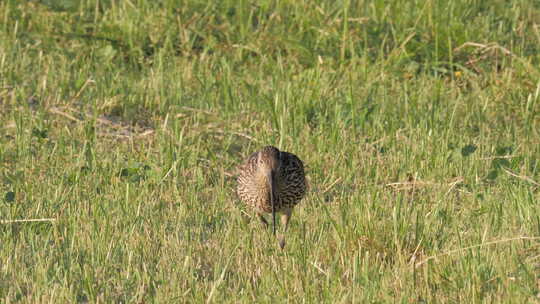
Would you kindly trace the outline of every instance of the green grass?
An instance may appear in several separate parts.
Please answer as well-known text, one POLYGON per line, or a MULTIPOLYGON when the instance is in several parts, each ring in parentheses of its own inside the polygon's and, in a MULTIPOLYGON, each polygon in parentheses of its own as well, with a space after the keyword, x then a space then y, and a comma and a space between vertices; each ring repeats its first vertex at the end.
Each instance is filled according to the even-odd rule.
POLYGON ((168 1, 44 0, 40 1, 0 1, 0 221, 0 302, 233 303, 319 302, 334 303, 534 303, 540 296, 540 208, 538 203, 540 175, 540 5, 534 1, 351 1, 168 1), (311 191, 294 212, 284 251, 234 195, 234 167, 253 151, 270 143, 300 156, 306 164, 311 191), (10 220, 51 219, 56 221, 14 223, 10 220))

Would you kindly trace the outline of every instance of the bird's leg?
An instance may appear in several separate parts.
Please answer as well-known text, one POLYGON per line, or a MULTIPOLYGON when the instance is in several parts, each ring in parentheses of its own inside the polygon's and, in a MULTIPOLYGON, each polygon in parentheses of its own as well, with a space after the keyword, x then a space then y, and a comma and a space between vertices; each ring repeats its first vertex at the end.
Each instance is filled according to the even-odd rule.
POLYGON ((262 223, 264 224, 265 228, 267 228, 269 224, 268 223, 264 216, 260 213, 257 214, 262 223))
POLYGON ((286 209, 281 216, 281 222, 284 227, 284 233, 286 232, 288 227, 289 221, 292 215, 292 209, 286 209))
POLYGON ((291 218, 292 214, 292 209, 288 209, 284 210, 281 216, 281 223, 284 228, 283 229, 283 233, 279 238, 279 243, 282 250, 284 248, 286 243, 285 240, 285 234, 287 230, 290 218, 291 218))

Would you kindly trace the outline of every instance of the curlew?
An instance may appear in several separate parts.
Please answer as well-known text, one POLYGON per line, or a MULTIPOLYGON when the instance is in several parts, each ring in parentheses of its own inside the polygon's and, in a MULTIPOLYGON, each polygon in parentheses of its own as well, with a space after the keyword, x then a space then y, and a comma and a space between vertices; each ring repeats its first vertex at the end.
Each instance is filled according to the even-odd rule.
MULTIPOLYGON (((240 199, 247 205, 253 209, 263 223, 268 227, 268 223, 264 216, 265 213, 272 213, 273 234, 276 235, 276 213, 281 213, 281 222, 284 227, 284 233, 286 232, 294 207, 299 203, 306 193, 306 183, 303 164, 301 160, 294 154, 282 151, 272 146, 266 146, 259 151, 251 154, 243 164, 239 166, 237 193, 240 199)), ((285 240, 281 237, 280 244, 282 249, 285 244, 285 240)))

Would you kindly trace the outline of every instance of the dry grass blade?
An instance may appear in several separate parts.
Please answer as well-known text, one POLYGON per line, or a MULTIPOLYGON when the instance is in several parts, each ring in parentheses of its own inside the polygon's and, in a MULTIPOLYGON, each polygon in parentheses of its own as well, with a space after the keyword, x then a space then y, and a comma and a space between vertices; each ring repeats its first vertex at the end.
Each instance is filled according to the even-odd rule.
POLYGON ((29 219, 11 220, 0 220, 0 224, 7 224, 16 223, 35 222, 53 222, 57 220, 54 218, 43 218, 41 219, 29 219))
MULTIPOLYGON (((104 115, 97 118, 96 121, 98 125, 101 129, 98 133, 103 136, 113 137, 126 139, 133 138, 141 138, 153 134, 154 130, 150 128, 146 128, 134 127, 118 120, 117 118, 104 115)), ((56 107, 51 107, 48 112, 59 115, 72 121, 78 123, 84 122, 84 119, 80 119, 69 113, 56 107)), ((87 114, 79 111, 75 109, 66 107, 69 111, 82 118, 90 116, 87 114)))
POLYGON ((462 49, 470 46, 475 47, 481 49, 483 53, 496 49, 501 51, 506 55, 516 56, 512 53, 512 52, 496 43, 492 43, 484 44, 472 42, 467 42, 454 49, 454 52, 460 51, 462 49))
POLYGON ((502 168, 504 172, 511 176, 521 179, 530 183, 536 186, 540 186, 540 183, 537 182, 531 178, 527 176, 521 175, 519 175, 513 172, 506 168, 502 168))
POLYGON ((237 175, 236 173, 227 171, 224 171, 223 174, 227 177, 233 178, 234 177, 237 175))
POLYGON ((341 177, 338 177, 336 180, 329 185, 321 192, 322 194, 326 193, 332 189, 337 183, 341 181, 341 177))
POLYGON ((437 255, 430 256, 415 264, 416 268, 424 264, 430 260, 436 259, 443 256, 449 255, 476 248, 486 246, 494 245, 496 244, 510 242, 520 240, 540 240, 540 237, 519 236, 514 238, 509 238, 478 244, 453 250, 448 251, 437 255))
POLYGON ((517 157, 513 155, 505 155, 503 156, 495 156, 479 158, 481 160, 486 160, 503 159, 509 159, 517 157))
POLYGON ((415 179, 411 181, 401 182, 397 182, 385 184, 385 186, 390 187, 396 190, 408 190, 412 188, 420 187, 425 186, 423 187, 432 186, 449 186, 451 190, 452 189, 458 184, 463 182, 464 181, 462 177, 458 177, 453 180, 446 183, 440 183, 428 181, 420 181, 415 179))
POLYGON ((70 120, 77 122, 81 122, 81 120, 76 118, 68 113, 64 112, 65 111, 60 111, 58 108, 54 107, 50 109, 49 108, 49 112, 53 113, 54 114, 60 115, 64 117, 69 119, 70 120))
POLYGON ((258 142, 259 141, 255 138, 244 133, 231 131, 227 131, 227 132, 220 129, 213 130, 213 131, 219 134, 230 134, 239 136, 247 139, 250 141, 254 142, 258 142))
POLYGON ((194 108, 186 106, 182 106, 181 109, 192 112, 201 113, 209 115, 215 115, 217 114, 206 110, 194 108))

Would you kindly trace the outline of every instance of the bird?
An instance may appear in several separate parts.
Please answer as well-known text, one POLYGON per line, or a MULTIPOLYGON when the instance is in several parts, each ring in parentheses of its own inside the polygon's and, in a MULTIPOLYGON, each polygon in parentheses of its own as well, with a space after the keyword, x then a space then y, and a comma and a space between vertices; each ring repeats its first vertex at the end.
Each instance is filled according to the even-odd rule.
MULTIPOLYGON (((271 213, 272 217, 273 231, 274 237, 276 234, 276 214, 281 212, 281 222, 284 227, 284 234, 287 230, 294 207, 305 197, 307 187, 303 162, 294 154, 280 150, 273 146, 265 146, 260 150, 251 154, 238 168, 237 186, 236 191, 238 196, 243 203, 252 208, 266 227, 268 223, 264 216, 265 213, 271 213)), ((282 249, 285 245, 285 240, 283 236, 280 241, 280 245, 282 249)))

